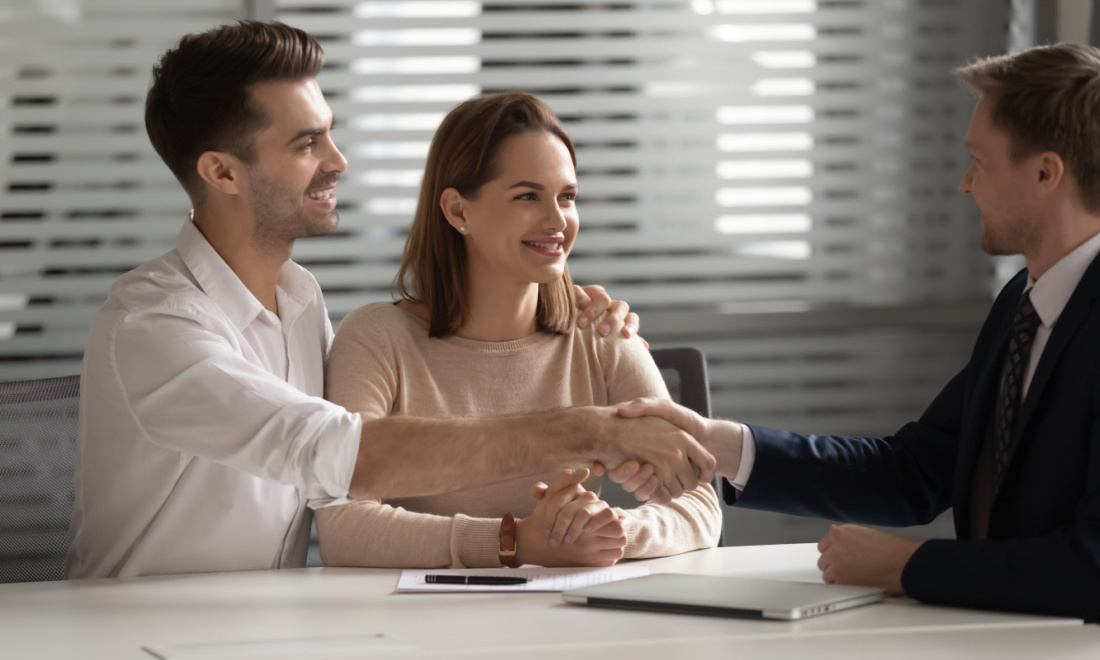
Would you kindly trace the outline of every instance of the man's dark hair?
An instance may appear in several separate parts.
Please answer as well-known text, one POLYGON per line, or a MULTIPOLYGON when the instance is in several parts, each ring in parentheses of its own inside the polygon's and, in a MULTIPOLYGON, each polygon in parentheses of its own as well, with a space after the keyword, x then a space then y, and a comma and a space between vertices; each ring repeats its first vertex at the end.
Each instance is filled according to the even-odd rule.
POLYGON ((271 81, 292 81, 314 77, 322 68, 325 53, 315 39, 303 31, 277 22, 240 21, 201 33, 185 35, 176 47, 167 51, 153 69, 153 80, 146 99, 145 124, 152 145, 195 202, 202 202, 202 185, 195 168, 199 157, 205 151, 225 151, 250 164, 254 160, 253 135, 270 121, 250 100, 247 88, 254 84, 271 81))

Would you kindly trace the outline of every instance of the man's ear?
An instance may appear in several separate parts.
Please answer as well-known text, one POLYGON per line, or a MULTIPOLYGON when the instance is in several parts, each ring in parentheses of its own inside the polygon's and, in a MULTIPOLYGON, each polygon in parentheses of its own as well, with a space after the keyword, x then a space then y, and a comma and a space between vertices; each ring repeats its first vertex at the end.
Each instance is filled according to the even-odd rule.
POLYGON ((1052 151, 1045 151, 1038 155, 1038 183, 1042 188, 1053 191, 1059 186, 1066 174, 1065 162, 1060 155, 1052 151))
POLYGON ((440 207, 449 224, 461 233, 467 233, 466 201, 455 188, 449 187, 444 190, 440 197, 440 207))
POLYGON ((240 160, 228 153, 215 151, 206 151, 199 156, 196 167, 199 175, 205 182, 220 192, 230 195, 237 195, 241 193, 241 184, 244 168, 240 160))

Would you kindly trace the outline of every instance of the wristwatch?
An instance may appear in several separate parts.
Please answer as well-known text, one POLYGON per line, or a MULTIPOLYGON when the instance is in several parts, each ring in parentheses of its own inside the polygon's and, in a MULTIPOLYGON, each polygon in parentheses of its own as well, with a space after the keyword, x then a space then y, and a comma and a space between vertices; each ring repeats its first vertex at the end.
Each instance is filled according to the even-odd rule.
POLYGON ((499 534, 499 559, 502 565, 511 568, 517 568, 519 565, 516 555, 516 523, 512 513, 506 513, 502 519, 499 534))

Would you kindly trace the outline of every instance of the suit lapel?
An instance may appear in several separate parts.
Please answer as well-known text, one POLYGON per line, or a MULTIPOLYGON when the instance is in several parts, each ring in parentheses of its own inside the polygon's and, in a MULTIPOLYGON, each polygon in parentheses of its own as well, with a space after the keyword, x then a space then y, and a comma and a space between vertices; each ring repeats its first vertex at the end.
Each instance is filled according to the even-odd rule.
POLYGON ((1022 437, 1042 395, 1060 359, 1081 325, 1090 315, 1093 300, 1100 292, 1100 256, 1089 266, 1056 322, 1037 366, 1026 396, 1022 404, 1009 449, 1006 465, 1010 466, 1022 437))

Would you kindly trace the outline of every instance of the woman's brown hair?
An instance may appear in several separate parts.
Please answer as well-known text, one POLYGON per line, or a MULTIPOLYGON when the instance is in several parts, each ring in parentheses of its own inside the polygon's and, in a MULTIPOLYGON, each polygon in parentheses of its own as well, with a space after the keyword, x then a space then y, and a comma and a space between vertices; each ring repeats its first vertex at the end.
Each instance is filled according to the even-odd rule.
MULTIPOLYGON (((431 142, 415 216, 405 247, 395 286, 402 297, 427 307, 430 318, 429 337, 445 337, 455 333, 468 318, 467 289, 468 260, 464 239, 446 220, 440 202, 444 189, 455 188, 465 199, 476 199, 481 187, 501 175, 496 159, 500 146, 511 137, 528 132, 546 132, 559 138, 568 150, 575 169, 576 159, 573 142, 547 105, 535 97, 525 93, 511 92, 478 97, 460 104, 445 117, 431 142)), ((572 280, 566 267, 562 277, 552 282, 538 285, 537 325, 541 331, 560 334, 572 330, 576 312, 572 280)))

